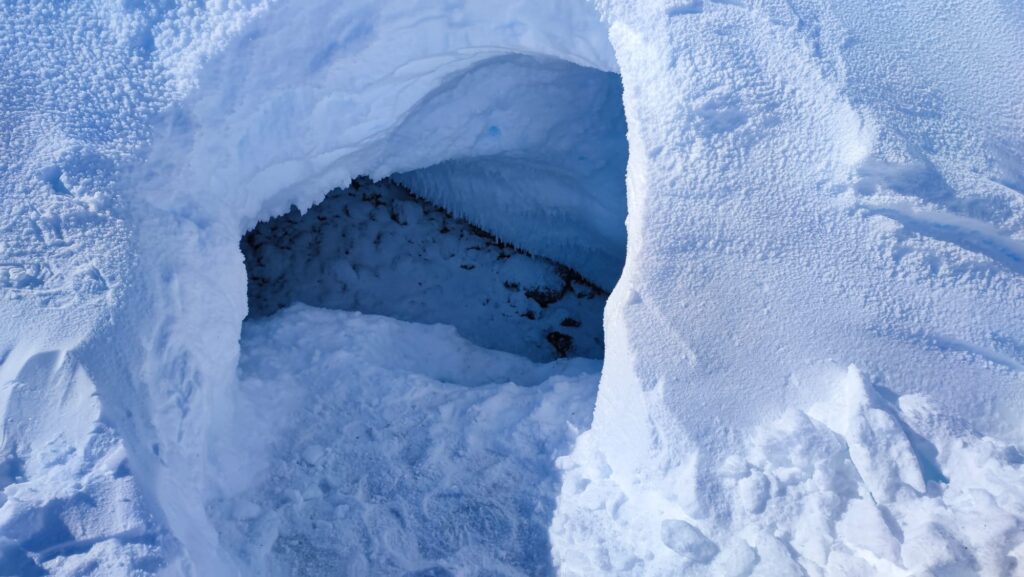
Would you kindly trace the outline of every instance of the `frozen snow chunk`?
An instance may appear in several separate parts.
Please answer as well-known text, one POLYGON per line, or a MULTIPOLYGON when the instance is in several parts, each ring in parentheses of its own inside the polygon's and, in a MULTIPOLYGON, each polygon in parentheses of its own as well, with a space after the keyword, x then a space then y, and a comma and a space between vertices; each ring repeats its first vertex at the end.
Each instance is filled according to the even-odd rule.
POLYGON ((661 527, 661 539, 665 545, 681 556, 698 563, 705 564, 711 561, 719 552, 717 545, 710 540, 698 529, 686 521, 680 520, 663 520, 661 527))
POLYGON ((756 551, 741 539, 735 539, 728 543, 711 568, 712 574, 722 577, 749 577, 758 565, 759 559, 756 551))
POLYGON ((324 448, 317 444, 313 444, 306 447, 302 452, 302 457, 304 461, 310 465, 314 465, 318 464, 325 454, 324 448))
POLYGON ((862 419, 855 423, 848 434, 851 456, 875 498, 889 500, 893 499, 903 484, 908 485, 920 493, 924 493, 925 489, 923 478, 916 457, 906 436, 896 421, 887 412, 876 409, 866 409, 862 415, 862 419))
POLYGON ((846 512, 838 524, 837 529, 837 537, 849 546, 855 549, 869 552, 872 556, 892 562, 898 562, 900 558, 900 543, 893 534, 877 506, 864 499, 855 499, 850 502, 846 512))
POLYGON ((740 480, 737 484, 738 497, 747 511, 756 514, 762 513, 765 509, 769 500, 770 484, 766 476, 759 471, 755 471, 749 476, 740 480))
POLYGON ((972 569, 977 568, 977 561, 968 545, 955 537, 949 529, 935 522, 930 522, 908 528, 905 532, 905 543, 902 550, 902 562, 914 574, 922 574, 925 569, 938 568, 946 575, 968 575, 973 573, 972 569))
POLYGON ((1010 552, 1010 557, 1014 560, 1012 561, 1016 567, 1020 567, 1024 566, 1024 542, 1023 542, 1010 552))
POLYGON ((789 545, 776 537, 770 535, 766 532, 758 535, 754 544, 759 561, 753 574, 758 576, 785 577, 806 577, 809 573, 798 563, 798 556, 789 545))
POLYGON ((925 484, 919 461, 901 422, 890 407, 880 398, 876 390, 866 382, 856 366, 851 365, 840 384, 846 403, 826 409, 818 407, 816 413, 832 430, 844 437, 848 445, 850 457, 861 477, 874 498, 882 502, 891 502, 907 487, 920 494, 925 492, 925 484))

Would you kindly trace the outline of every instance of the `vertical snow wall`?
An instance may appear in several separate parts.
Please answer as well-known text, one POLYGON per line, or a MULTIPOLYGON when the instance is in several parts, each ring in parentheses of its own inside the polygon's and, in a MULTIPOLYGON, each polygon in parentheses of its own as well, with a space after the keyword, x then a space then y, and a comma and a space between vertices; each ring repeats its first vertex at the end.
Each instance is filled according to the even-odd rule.
POLYGON ((868 2, 603 1, 597 2, 609 23, 623 80, 630 131, 628 249, 626 268, 606 309, 606 357, 592 430, 579 438, 573 457, 564 460, 565 482, 552 530, 556 561, 565 575, 1012 575, 1024 562, 1021 458, 1024 342, 1024 211, 1024 76, 1019 65, 1024 13, 1007 2, 877 4, 868 2))

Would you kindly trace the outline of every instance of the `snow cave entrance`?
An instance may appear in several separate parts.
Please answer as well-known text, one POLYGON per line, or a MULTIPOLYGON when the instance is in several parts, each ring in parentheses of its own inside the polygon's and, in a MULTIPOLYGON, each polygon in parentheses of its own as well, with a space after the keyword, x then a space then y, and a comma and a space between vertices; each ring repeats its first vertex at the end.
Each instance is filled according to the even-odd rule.
POLYGON ((627 149, 621 82, 617 75, 557 60, 515 55, 492 58, 453 76, 410 111, 389 136, 380 153, 395 170, 338 184, 321 202, 303 213, 296 209, 257 225, 240 239, 248 276, 249 319, 267 316, 295 303, 387 316, 410 322, 452 324, 464 338, 482 346, 545 361, 566 357, 603 358, 603 308, 625 258, 625 176, 627 149))
POLYGON ((285 190, 260 208, 278 216, 257 224, 239 239, 248 277, 249 318, 243 325, 233 419, 217 442, 232 470, 260 472, 213 512, 222 546, 236 553, 245 574, 461 575, 485 567, 507 575, 553 575, 549 531, 561 482, 553 457, 569 452, 575 432, 589 428, 603 355, 603 307, 621 273, 626 249, 626 128, 620 76, 556 59, 507 54, 477 61, 430 83, 398 113, 381 121, 387 131, 336 153, 334 164, 313 176, 320 190, 285 190), (320 192, 319 204, 287 210, 287 199, 308 199, 320 192))

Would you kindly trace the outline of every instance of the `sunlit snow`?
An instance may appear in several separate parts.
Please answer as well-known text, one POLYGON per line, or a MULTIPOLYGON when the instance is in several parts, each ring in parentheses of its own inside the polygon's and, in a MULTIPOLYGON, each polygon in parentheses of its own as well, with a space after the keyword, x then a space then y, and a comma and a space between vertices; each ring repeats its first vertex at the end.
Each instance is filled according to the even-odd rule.
POLYGON ((29 2, 0 5, 0 576, 473 576, 1015 576, 1024 566, 1024 11, 1014 1, 644 0, 229 0, 221 2, 29 2))

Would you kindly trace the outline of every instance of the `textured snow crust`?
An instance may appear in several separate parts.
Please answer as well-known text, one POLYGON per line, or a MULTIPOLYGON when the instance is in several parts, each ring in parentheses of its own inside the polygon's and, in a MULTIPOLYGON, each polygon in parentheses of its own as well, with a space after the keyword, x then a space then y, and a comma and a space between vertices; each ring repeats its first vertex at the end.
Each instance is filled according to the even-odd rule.
POLYGON ((234 413, 218 423, 214 436, 214 459, 224 496, 212 505, 223 547, 238 554, 245 575, 401 575, 535 576, 552 574, 548 528, 560 485, 554 458, 568 452, 576 432, 589 427, 600 362, 576 359, 538 365, 514 355, 480 348, 461 338, 451 327, 399 322, 389 318, 296 305, 268 318, 247 321, 243 333, 240 379, 234 413))
POLYGON ((610 2, 597 2, 608 19, 622 76, 630 131, 628 250, 625 271, 606 308, 607 350, 593 427, 579 439, 574 456, 564 461, 566 482, 552 529, 556 560, 566 575, 1013 575, 1021 572, 1021 466, 1024 318, 1022 269, 1024 73, 1019 65, 1024 17, 1018 4, 990 1, 936 5, 930 2, 610 2))
MULTIPOLYGON (((225 529, 225 508, 239 488, 220 484, 224 415, 245 414, 237 370, 247 281, 237 241, 257 221, 314 204, 329 189, 358 175, 397 176, 432 200, 531 251, 567 263, 610 288, 621 261, 621 182, 608 181, 624 154, 619 139, 580 137, 608 128, 620 74, 629 143, 627 264, 606 309, 606 354, 592 427, 562 462, 565 479, 551 525, 552 563, 565 575, 1012 575, 1020 572, 1024 387, 1024 141, 1024 11, 1013 1, 883 3, 762 0, 433 1, 261 2, 231 1, 201 3, 4 3, 0 8, 0 409, 4 416, 0 458, 0 575, 241 575, 258 559, 238 555, 252 528, 225 529), (586 95, 577 107, 495 106, 501 95, 586 95)), ((490 394, 527 415, 532 391, 491 386, 464 400, 449 396, 434 407, 467 407, 490 394)), ((365 556, 352 574, 379 562, 443 575, 426 556, 365 556)), ((273 495, 250 487, 257 512, 300 525, 293 511, 268 504, 273 495)), ((557 441, 566 414, 535 421, 557 441)), ((541 459, 524 468, 529 480, 548 487, 541 459)), ((439 454, 469 424, 431 438, 439 454)), ((304 486, 303 468, 284 468, 288 486, 304 486)), ((425 390, 450 391, 427 374, 425 390)), ((520 522, 536 528, 546 512, 520 522)))

